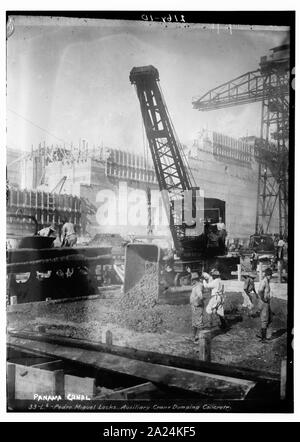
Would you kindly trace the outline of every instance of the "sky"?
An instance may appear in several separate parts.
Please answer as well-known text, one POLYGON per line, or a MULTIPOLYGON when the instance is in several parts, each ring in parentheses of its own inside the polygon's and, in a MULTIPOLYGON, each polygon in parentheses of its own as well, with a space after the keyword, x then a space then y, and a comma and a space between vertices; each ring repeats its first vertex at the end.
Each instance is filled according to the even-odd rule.
POLYGON ((260 124, 260 107, 259 103, 210 112, 200 112, 192 108, 192 97, 203 95, 209 90, 244 73, 257 69, 262 55, 266 55, 269 49, 282 44, 288 40, 287 30, 278 28, 250 29, 226 29, 215 26, 152 22, 138 22, 17 16, 14 20, 14 31, 7 41, 7 146, 27 151, 44 141, 48 144, 77 144, 81 138, 87 140, 90 146, 99 145, 142 153, 145 147, 141 114, 135 90, 129 81, 129 73, 133 66, 153 65, 159 70, 161 87, 175 128, 181 142, 189 145, 203 128, 218 131, 234 137, 259 134, 260 124))

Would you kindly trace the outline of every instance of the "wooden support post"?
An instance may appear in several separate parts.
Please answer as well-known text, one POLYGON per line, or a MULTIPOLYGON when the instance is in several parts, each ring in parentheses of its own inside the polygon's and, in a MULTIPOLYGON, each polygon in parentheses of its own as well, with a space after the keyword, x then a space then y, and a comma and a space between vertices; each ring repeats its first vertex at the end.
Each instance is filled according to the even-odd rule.
POLYGON ((280 260, 279 259, 277 264, 278 268, 278 282, 281 283, 282 281, 282 261, 280 260))
POLYGON ((113 342, 113 336, 111 331, 107 329, 104 329, 102 333, 102 342, 108 346, 112 346, 113 342))
POLYGON ((260 281, 262 281, 263 277, 262 267, 262 263, 260 262, 258 266, 259 280, 260 281))
POLYGON ((16 305, 18 303, 17 300, 17 296, 11 296, 10 299, 10 305, 16 305))
POLYGON ((210 330, 206 330, 208 331, 201 331, 199 334, 199 358, 200 360, 210 362, 211 360, 211 334, 210 330))
POLYGON ((106 333, 106 345, 111 346, 112 346, 113 342, 113 336, 111 331, 109 330, 107 330, 106 333))
POLYGON ((284 400, 286 397, 286 383, 287 365, 287 360, 285 357, 281 362, 281 368, 280 387, 280 396, 281 400, 284 400))
POLYGON ((238 264, 237 267, 238 281, 241 281, 241 264, 238 264))

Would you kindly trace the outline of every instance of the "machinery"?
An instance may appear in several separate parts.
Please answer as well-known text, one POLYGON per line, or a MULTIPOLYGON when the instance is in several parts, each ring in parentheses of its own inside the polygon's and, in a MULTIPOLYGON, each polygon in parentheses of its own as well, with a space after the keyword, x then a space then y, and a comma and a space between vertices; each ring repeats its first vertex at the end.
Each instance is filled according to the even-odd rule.
POLYGON ((97 279, 96 274, 102 271, 104 265, 113 263, 110 247, 77 247, 73 248, 65 247, 53 247, 55 236, 38 236, 38 223, 34 217, 20 213, 11 213, 7 212, 7 292, 8 302, 13 296, 17 303, 36 301, 43 301, 48 298, 55 299, 89 295, 97 293, 97 279))
POLYGON ((135 85, 140 105, 147 137, 156 174, 171 232, 174 245, 176 252, 183 260, 203 258, 209 256, 225 255, 225 244, 218 236, 215 225, 221 216, 225 222, 225 202, 217 199, 205 199, 199 188, 195 184, 192 174, 185 160, 184 152, 174 130, 159 84, 159 74, 157 69, 152 66, 132 68, 130 75, 130 82, 135 85))
POLYGON ((144 277, 149 261, 157 264, 157 288, 158 292, 169 288, 162 282, 166 263, 171 264, 175 272, 184 274, 188 268, 200 271, 216 266, 222 271, 223 276, 235 268, 239 258, 226 258, 225 236, 221 236, 217 229, 216 225, 220 217, 225 223, 225 202, 218 199, 204 198, 203 193, 195 184, 192 174, 186 161, 183 149, 177 137, 168 112, 159 83, 159 74, 157 68, 151 66, 135 67, 130 72, 130 82, 135 85, 154 167, 169 225, 177 258, 174 262, 172 257, 164 256, 162 251, 159 247, 152 244, 128 244, 126 251, 124 291, 128 290, 144 277))
POLYGON ((267 254, 274 255, 276 251, 275 248, 273 239, 271 235, 264 234, 258 235, 254 235, 256 234, 250 236, 249 249, 254 252, 258 254, 267 254))

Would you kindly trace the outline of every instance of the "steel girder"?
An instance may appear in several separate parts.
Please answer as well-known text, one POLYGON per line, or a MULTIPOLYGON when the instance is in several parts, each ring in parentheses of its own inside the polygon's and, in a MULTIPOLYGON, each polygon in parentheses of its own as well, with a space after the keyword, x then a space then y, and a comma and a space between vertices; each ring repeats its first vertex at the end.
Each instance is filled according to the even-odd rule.
POLYGON ((130 80, 135 86, 139 101, 147 137, 156 174, 164 205, 169 221, 175 248, 180 250, 180 239, 185 236, 185 228, 183 224, 182 216, 182 211, 175 210, 183 203, 185 191, 192 189, 192 184, 183 161, 184 156, 182 148, 176 136, 159 84, 159 75, 157 69, 152 66, 138 68, 133 68, 130 74, 130 80))
POLYGON ((268 232, 276 207, 278 211, 279 229, 280 234, 287 234, 288 224, 288 147, 289 129, 289 64, 288 58, 285 63, 277 66, 275 62, 262 72, 260 69, 246 73, 211 90, 199 98, 192 99, 193 108, 203 111, 207 111, 226 108, 242 104, 249 104, 255 102, 262 102, 261 131, 261 138, 256 144, 255 154, 258 161, 258 188, 257 195, 256 232, 268 232))

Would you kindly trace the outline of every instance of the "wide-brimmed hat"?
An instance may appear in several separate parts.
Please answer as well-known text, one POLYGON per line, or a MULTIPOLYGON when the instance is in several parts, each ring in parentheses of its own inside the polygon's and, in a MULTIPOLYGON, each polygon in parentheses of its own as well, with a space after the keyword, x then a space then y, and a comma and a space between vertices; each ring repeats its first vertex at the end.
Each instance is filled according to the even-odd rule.
POLYGON ((214 276, 220 276, 220 272, 216 269, 212 269, 210 272, 211 275, 214 276))

